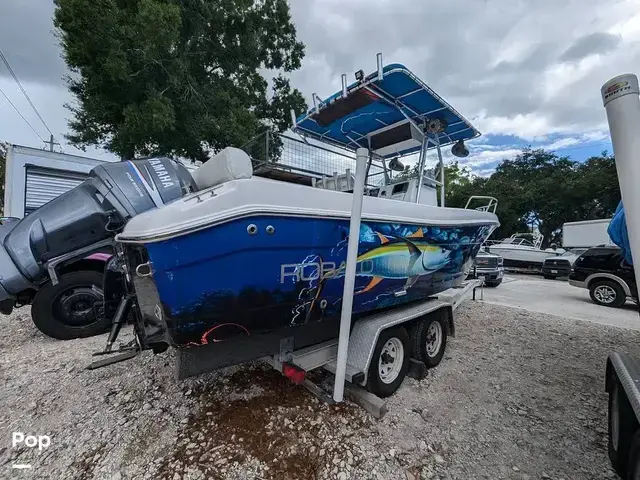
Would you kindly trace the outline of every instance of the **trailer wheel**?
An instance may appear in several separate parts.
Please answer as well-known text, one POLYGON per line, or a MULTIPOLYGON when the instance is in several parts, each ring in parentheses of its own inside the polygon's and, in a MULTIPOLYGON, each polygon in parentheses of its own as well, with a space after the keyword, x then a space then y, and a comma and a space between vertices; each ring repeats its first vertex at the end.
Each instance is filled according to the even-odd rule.
POLYGON ((609 394, 608 411, 608 452, 611 463, 614 469, 622 478, 626 478, 627 470, 629 463, 629 446, 635 430, 634 424, 631 420, 635 418, 632 408, 619 384, 617 377, 613 388, 609 394))
POLYGON ((395 327, 383 331, 379 337, 371 361, 368 374, 367 389, 376 395, 383 398, 392 394, 398 389, 407 373, 409 367, 410 349, 410 344, 409 335, 403 327, 395 327))
POLYGON ((46 335, 56 339, 65 340, 88 337, 103 333, 109 329, 111 322, 110 318, 98 318, 93 307, 94 303, 103 300, 102 283, 103 275, 95 271, 76 271, 60 275, 58 285, 48 283, 38 291, 33 300, 31 311, 32 319, 37 328, 46 335))
POLYGON ((437 366, 441 361, 445 352, 447 340, 446 326, 441 316, 429 315, 421 321, 416 324, 411 334, 412 352, 413 357, 423 362, 427 368, 432 368, 437 366))
POLYGON ((626 477, 630 479, 637 480, 640 476, 640 429, 633 435, 632 439, 628 457, 628 477, 626 477))

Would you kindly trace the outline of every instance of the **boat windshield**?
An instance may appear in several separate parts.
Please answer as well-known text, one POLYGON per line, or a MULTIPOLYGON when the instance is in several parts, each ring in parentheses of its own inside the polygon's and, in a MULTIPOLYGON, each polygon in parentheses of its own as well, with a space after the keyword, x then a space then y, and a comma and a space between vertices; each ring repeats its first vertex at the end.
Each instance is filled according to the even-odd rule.
POLYGON ((504 244, 516 245, 529 246, 533 247, 534 245, 533 243, 526 239, 522 238, 511 238, 513 237, 504 239, 501 243, 504 244))

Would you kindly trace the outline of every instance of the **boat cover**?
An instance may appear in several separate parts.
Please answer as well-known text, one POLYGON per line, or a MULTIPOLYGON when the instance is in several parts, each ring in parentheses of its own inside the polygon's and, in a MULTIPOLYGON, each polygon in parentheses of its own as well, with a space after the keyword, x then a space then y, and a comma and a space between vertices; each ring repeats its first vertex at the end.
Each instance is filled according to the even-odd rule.
MULTIPOLYGON (((391 64, 384 67, 382 80, 378 80, 377 72, 370 74, 362 81, 348 86, 346 98, 340 91, 318 104, 318 109, 313 108, 303 115, 297 118, 295 130, 302 135, 350 149, 361 147, 368 148, 367 135, 382 128, 407 121, 405 115, 421 125, 425 118, 445 120, 447 127, 437 135, 441 146, 477 137, 481 134, 459 113, 402 64, 391 64)), ((405 150, 390 154, 385 157, 410 154, 420 150, 420 146, 413 145, 405 150)))
POLYGON ((621 200, 612 219, 607 230, 612 242, 621 248, 625 261, 632 266, 633 263, 629 238, 626 223, 624 210, 622 201, 621 200))

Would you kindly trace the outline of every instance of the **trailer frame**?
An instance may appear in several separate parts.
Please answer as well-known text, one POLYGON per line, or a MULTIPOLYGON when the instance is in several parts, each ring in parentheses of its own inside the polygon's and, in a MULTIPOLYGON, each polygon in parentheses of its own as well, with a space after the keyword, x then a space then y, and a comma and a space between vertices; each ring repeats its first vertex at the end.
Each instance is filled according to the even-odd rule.
MULTIPOLYGON (((348 396, 376 418, 381 418, 388 411, 386 401, 366 389, 372 358, 379 338, 382 332, 396 326, 405 326, 414 327, 416 322, 437 315, 444 317, 446 326, 444 334, 448 337, 455 335, 454 311, 471 295, 475 298, 477 288, 483 289, 483 277, 465 281, 458 287, 452 288, 426 300, 399 307, 389 311, 374 313, 355 321, 349 339, 345 371, 345 389, 348 396)), ((318 369, 322 369, 335 375, 337 369, 338 353, 338 338, 296 350, 292 348, 292 338, 283 338, 279 352, 271 356, 263 357, 262 361, 304 387, 317 397, 330 404, 338 403, 331 394, 305 377, 306 373, 318 369)), ((410 360, 411 375, 422 379, 426 374, 427 368, 423 361, 412 356, 410 360)), ((417 329, 409 328, 410 337, 414 335, 417 329)), ((412 337, 412 343, 416 340, 412 337)))

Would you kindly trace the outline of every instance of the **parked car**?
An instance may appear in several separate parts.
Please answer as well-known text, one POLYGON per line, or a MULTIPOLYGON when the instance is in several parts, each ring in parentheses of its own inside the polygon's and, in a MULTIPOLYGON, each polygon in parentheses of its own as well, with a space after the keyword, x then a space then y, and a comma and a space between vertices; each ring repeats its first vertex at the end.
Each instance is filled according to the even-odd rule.
POLYGON ((589 249, 586 248, 581 248, 568 251, 559 256, 546 258, 543 263, 542 272, 545 279, 554 279, 560 277, 567 277, 571 274, 571 269, 577 258, 589 249))
POLYGON ((591 299, 597 304, 612 307, 622 307, 628 298, 637 302, 638 295, 633 267, 625 261, 619 248, 614 246, 597 246, 589 249, 576 260, 569 278, 569 283, 574 286, 589 289, 591 299))
POLYGON ((503 259, 501 256, 487 252, 484 250, 480 250, 475 260, 474 267, 468 275, 471 278, 483 276, 485 279, 485 285, 489 287, 496 287, 500 285, 502 281, 504 272, 503 263, 503 259))

